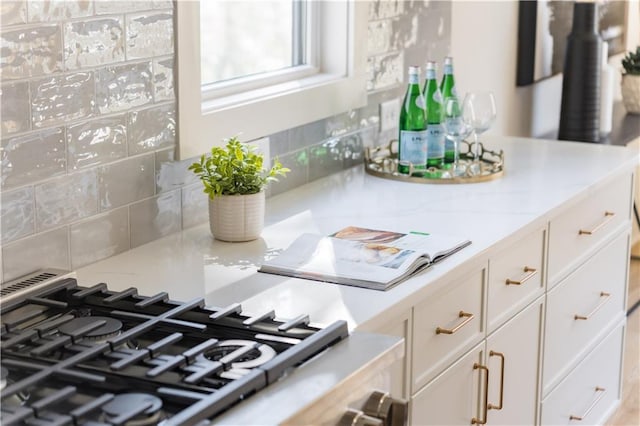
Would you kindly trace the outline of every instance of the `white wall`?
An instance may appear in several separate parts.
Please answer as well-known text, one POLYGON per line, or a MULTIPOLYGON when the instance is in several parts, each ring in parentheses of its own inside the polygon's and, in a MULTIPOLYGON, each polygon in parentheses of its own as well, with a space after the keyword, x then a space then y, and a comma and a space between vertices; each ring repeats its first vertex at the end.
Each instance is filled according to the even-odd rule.
MULTIPOLYGON (((496 97, 498 115, 495 125, 488 133, 518 136, 540 136, 552 131, 558 127, 562 86, 562 76, 558 75, 529 86, 517 87, 515 83, 516 77, 518 2, 514 0, 492 1, 462 1, 454 0, 452 10, 452 24, 451 53, 455 61, 456 85, 460 94, 473 90, 492 90, 496 97)), ((640 42, 640 0, 629 0, 627 50, 634 50, 640 42)), ((619 69, 620 57, 611 58, 611 63, 619 69)))

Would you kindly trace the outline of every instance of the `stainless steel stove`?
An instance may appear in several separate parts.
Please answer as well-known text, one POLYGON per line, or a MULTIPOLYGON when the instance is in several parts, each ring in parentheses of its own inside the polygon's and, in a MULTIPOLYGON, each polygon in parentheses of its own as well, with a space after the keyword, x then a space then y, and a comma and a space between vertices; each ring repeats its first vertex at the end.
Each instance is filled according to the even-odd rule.
POLYGON ((240 304, 222 308, 206 307, 202 298, 184 303, 170 300, 165 292, 148 297, 139 295, 135 288, 115 292, 103 283, 81 288, 74 278, 53 279, 45 273, 3 286, 1 302, 1 425, 125 425, 129 426, 162 425, 192 425, 210 421, 216 416, 282 378, 287 372, 348 336, 347 322, 339 321, 322 328, 310 325, 307 315, 286 321, 277 319, 273 311, 254 316, 243 315, 240 304))

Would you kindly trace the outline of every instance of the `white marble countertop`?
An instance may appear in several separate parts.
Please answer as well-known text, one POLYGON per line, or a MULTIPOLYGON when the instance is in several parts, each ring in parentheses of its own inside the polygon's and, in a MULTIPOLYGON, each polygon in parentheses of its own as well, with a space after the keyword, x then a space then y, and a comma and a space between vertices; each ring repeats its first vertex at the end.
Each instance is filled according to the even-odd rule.
POLYGON ((295 372, 286 380, 268 387, 215 420, 227 424, 251 424, 258 413, 271 413, 265 423, 276 424, 323 398, 330 397, 333 386, 353 375, 370 361, 362 357, 400 356, 397 343, 361 331, 375 331, 395 315, 405 314, 412 306, 476 264, 485 265, 490 252, 546 225, 549 218, 565 206, 591 194, 598 186, 635 167, 640 159, 639 149, 592 144, 526 139, 508 138, 489 142, 490 149, 503 148, 505 152, 505 175, 497 180, 473 184, 433 185, 392 181, 365 174, 362 165, 267 199, 266 226, 260 239, 245 243, 226 243, 213 240, 206 223, 77 270, 79 285, 86 286, 105 281, 113 291, 137 286, 140 294, 149 295, 166 290, 175 301, 203 297, 209 306, 224 306, 240 301, 246 314, 256 314, 274 309, 279 318, 293 318, 306 313, 314 324, 327 324, 336 320, 346 320, 354 333, 322 357, 295 372), (457 235, 472 240, 472 245, 433 267, 388 291, 377 291, 259 273, 257 269, 265 258, 276 255, 303 232, 330 233, 349 225, 401 231, 418 231, 457 235))
POLYGON ((86 286, 105 281, 111 289, 138 288, 141 295, 167 291, 172 299, 181 301, 203 296, 208 305, 223 306, 240 301, 246 313, 256 313, 274 309, 279 317, 290 318, 309 313, 312 322, 324 324, 343 318, 352 330, 380 318, 382 313, 409 308, 419 297, 423 297, 463 265, 482 261, 490 248, 507 243, 518 234, 544 225, 546 219, 564 204, 586 196, 601 182, 637 165, 640 157, 637 149, 593 144, 504 137, 486 142, 491 149, 502 148, 505 152, 505 173, 503 177, 489 182, 469 184, 435 185, 391 181, 366 174, 361 165, 267 199, 266 226, 260 239, 245 243, 227 243, 213 240, 206 223, 79 269, 77 274, 80 285, 86 286), (418 231, 457 235, 472 240, 473 244, 417 276, 385 292, 257 273, 257 269, 264 258, 276 255, 303 232, 330 233, 349 225, 401 231, 418 231))

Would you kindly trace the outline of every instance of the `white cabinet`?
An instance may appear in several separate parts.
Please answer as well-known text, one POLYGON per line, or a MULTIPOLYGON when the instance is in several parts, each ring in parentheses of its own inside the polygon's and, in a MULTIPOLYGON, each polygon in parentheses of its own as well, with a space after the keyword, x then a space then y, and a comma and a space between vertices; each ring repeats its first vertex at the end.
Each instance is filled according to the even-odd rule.
POLYGON ((487 342, 485 364, 489 368, 488 405, 488 412, 487 419, 489 425, 532 425, 536 424, 539 396, 539 351, 544 310, 544 298, 541 297, 488 337, 487 342))
POLYGON ((485 335, 483 312, 483 303, 485 268, 480 268, 471 272, 463 278, 454 280, 450 283, 440 292, 417 304, 414 308, 413 349, 413 391, 417 390, 441 372, 456 359, 482 340, 485 335))
POLYGON ((413 396, 412 403, 412 424, 433 425, 496 424, 494 425, 535 424, 537 416, 539 365, 539 347, 544 301, 540 298, 478 345, 469 351, 413 396))
POLYGON ((413 312, 412 393, 411 424, 469 424, 474 422, 501 425, 528 424, 569 424, 581 417, 587 419, 580 424, 606 420, 619 400, 624 314, 627 287, 630 237, 630 219, 633 173, 627 172, 611 178, 572 203, 549 214, 544 225, 521 235, 513 243, 488 252, 486 266, 469 272, 464 278, 453 280, 428 298, 415 304, 413 312), (608 344, 598 344, 606 335, 608 344))
POLYGON ((627 233, 619 235, 585 263, 549 292, 547 304, 547 314, 545 336, 543 391, 545 395, 565 376, 606 331, 610 328, 610 324, 624 316, 625 305, 629 238, 627 233))
POLYGON ((417 393, 413 396, 411 403, 411 424, 418 425, 468 425, 472 423, 472 419, 481 420, 484 410, 479 400, 480 396, 479 391, 486 386, 484 382, 487 377, 487 370, 481 367, 484 357, 484 342, 471 350, 464 356, 443 372, 417 393))
POLYGON ((622 357, 624 330, 624 321, 620 321, 615 329, 610 332, 576 369, 571 372, 542 402, 542 425, 561 425, 582 424, 586 425, 603 424, 619 404, 620 396, 620 380, 621 376, 620 361, 622 357))

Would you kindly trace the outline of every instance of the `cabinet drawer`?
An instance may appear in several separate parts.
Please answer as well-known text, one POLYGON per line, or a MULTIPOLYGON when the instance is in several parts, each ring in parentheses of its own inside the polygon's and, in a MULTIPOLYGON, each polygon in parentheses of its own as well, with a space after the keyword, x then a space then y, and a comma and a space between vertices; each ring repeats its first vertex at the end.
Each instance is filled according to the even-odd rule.
POLYGON ((491 258, 489 262, 487 328, 490 333, 544 292, 543 278, 543 257, 545 233, 544 228, 534 232, 491 258))
POLYGON ((413 390, 418 389, 429 381, 470 348, 481 341, 484 336, 484 326, 482 305, 485 268, 474 272, 459 280, 452 282, 442 291, 414 307, 413 350, 412 356, 413 364, 413 390))
POLYGON ((565 275, 581 262, 585 256, 607 237, 612 230, 629 218, 631 197, 632 174, 625 174, 599 189, 580 202, 551 220, 550 224, 549 235, 548 288, 552 288, 565 275))
POLYGON ((628 261, 628 234, 624 233, 617 237, 550 292, 548 293, 545 335, 543 389, 544 394, 560 380, 584 352, 615 318, 624 316, 624 306, 628 261))
POLYGON ((616 406, 620 398, 620 372, 622 355, 624 326, 620 323, 589 355, 547 398, 543 400, 541 416, 542 425, 560 425, 581 424, 586 425, 603 424, 616 406))

